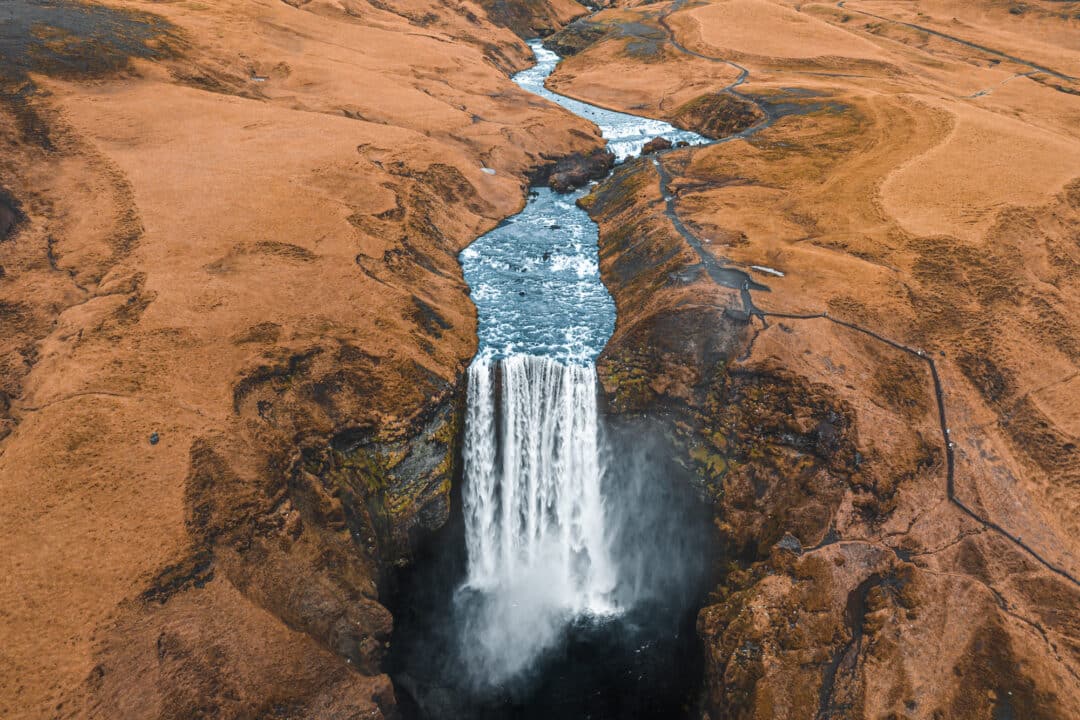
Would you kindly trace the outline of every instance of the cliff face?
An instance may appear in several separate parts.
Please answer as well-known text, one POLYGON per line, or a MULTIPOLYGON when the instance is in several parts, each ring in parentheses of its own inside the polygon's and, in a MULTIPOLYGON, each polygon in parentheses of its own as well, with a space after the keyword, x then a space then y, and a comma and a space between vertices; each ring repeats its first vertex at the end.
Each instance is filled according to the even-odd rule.
POLYGON ((69 3, 62 0, 5 7, 0 100, 0 325, 0 475, 7 499, 0 511, 5 639, 0 668, 0 715, 7 717, 387 717, 395 715, 393 691, 380 666, 393 621, 378 599, 383 569, 408 559, 417 540, 447 517, 463 370, 475 350, 475 318, 455 256, 466 244, 523 204, 526 174, 562 155, 591 152, 602 144, 589 126, 520 92, 506 74, 527 64, 527 47, 477 8, 355 1, 166 3, 133 10, 128 3, 69 3))
POLYGON ((992 3, 845 4, 843 8, 733 0, 696 5, 654 4, 603 13, 559 35, 575 52, 552 78, 559 91, 582 97, 603 91, 606 105, 669 119, 698 93, 694 81, 736 68, 747 73, 729 98, 752 102, 765 119, 727 129, 738 139, 703 148, 678 149, 625 165, 584 202, 601 227, 602 271, 619 307, 619 325, 599 364, 610 415, 618 422, 645 414, 662 421, 703 500, 711 505, 723 548, 716 589, 697 620, 707 668, 701 711, 711 718, 914 717, 1067 717, 1080 703, 1075 476, 1078 471, 1075 376, 1076 244, 1077 83, 1079 56, 1060 45, 1075 23, 1054 3, 1030 3, 1018 14, 992 3), (604 90, 595 89, 601 72, 615 78, 604 90))

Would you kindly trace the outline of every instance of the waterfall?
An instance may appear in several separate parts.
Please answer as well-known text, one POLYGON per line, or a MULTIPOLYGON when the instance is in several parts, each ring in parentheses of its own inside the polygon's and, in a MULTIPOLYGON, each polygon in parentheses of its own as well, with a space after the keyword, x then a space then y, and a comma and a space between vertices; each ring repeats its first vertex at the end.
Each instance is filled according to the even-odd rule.
POLYGON ((577 617, 614 614, 612 598, 616 581, 601 489, 603 470, 594 365, 567 363, 544 357, 513 355, 496 361, 479 356, 470 367, 464 451, 465 479, 463 497, 468 565, 464 591, 473 602, 467 624, 466 656, 476 677, 495 682, 525 669, 577 617))

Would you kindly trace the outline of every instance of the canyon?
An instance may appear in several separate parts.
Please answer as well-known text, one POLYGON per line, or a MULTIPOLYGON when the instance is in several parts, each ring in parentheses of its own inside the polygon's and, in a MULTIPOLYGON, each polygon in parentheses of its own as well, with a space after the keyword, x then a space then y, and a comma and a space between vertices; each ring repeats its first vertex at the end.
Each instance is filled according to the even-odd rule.
POLYGON ((414 717, 417 688, 397 667, 396 645, 426 640, 409 617, 417 585, 460 539, 469 374, 482 329, 458 256, 527 205, 531 185, 590 185, 573 196, 598 227, 598 273, 614 305, 614 325, 596 360, 596 410, 618 457, 609 470, 680 498, 670 505, 708 536, 680 545, 644 528, 622 544, 648 544, 673 566, 690 558, 703 587, 686 591, 690 645, 677 651, 679 683, 646 673, 688 718, 1069 718, 1080 705, 1080 327, 1080 2, 926 0, 631 2, 589 8, 569 0, 452 2, 348 0, 95 1, 5 0, 0 8, 0 362, 0 573, 0 715, 7 717, 414 717), (709 143, 637 146, 613 169, 598 127, 510 80, 534 63, 530 37, 565 57, 545 83, 549 92, 700 133, 709 143))

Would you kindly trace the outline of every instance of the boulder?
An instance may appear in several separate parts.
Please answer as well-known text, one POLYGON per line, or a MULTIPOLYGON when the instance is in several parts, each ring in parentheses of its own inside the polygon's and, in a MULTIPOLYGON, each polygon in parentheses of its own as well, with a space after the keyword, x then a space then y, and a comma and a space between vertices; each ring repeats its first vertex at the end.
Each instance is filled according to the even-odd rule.
POLYGON ((613 33, 614 29, 608 25, 587 19, 579 19, 544 40, 544 47, 565 58, 579 53, 613 33))
POLYGON ((663 137, 656 137, 644 144, 641 155, 647 155, 672 148, 672 142, 663 137))
POLYGON ((732 136, 744 131, 765 120, 765 115, 761 109, 748 99, 728 93, 707 93, 681 105, 667 120, 677 127, 693 131, 712 139, 721 139, 732 136))
POLYGON ((539 185, 546 184, 557 192, 566 193, 591 181, 605 178, 614 165, 615 155, 602 147, 588 154, 574 153, 539 169, 530 176, 530 184, 539 185))

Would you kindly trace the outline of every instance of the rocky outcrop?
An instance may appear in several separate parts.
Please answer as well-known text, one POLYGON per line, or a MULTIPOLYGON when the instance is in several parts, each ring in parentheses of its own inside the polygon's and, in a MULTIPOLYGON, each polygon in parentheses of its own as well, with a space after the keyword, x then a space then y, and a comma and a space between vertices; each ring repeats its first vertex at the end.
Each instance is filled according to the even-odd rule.
POLYGON ((588 154, 576 153, 562 157, 553 163, 547 163, 532 171, 529 176, 530 185, 547 185, 557 192, 567 193, 592 181, 602 179, 607 176, 615 162, 615 154, 605 149, 597 149, 588 154))
POLYGON ((564 58, 577 54, 605 37, 614 30, 611 26, 593 21, 587 17, 574 22, 557 32, 545 38, 543 46, 564 58))
POLYGON ((336 429, 328 434, 312 432, 311 417, 362 400, 372 391, 353 355, 306 351, 277 366, 258 369, 237 386, 237 413, 267 427, 259 431, 271 461, 259 476, 236 466, 236 454, 225 439, 204 438, 192 446, 186 492, 187 528, 192 542, 188 558, 161 571, 137 601, 125 605, 122 619, 99 648, 92 698, 104 708, 121 706, 123 695, 160 696, 170 716, 183 717, 207 709, 228 716, 265 712, 269 706, 289 708, 289 718, 341 710, 397 716, 393 691, 382 671, 394 621, 379 599, 380 582, 391 565, 408 562, 415 542, 446 521, 458 430, 458 389, 416 369, 402 378, 432 400, 421 415, 396 430, 356 424, 364 415, 352 411, 326 417, 336 429), (303 668, 323 668, 329 678, 316 684, 285 687, 258 662, 253 669, 245 656, 244 614, 235 601, 221 599, 223 581, 239 599, 253 604, 304 638, 291 652, 303 668), (156 632, 159 657, 180 663, 176 675, 166 673, 150 686, 130 679, 124 668, 137 666, 149 632, 156 632), (222 628, 213 636, 189 636, 181 619, 192 601, 206 603, 242 628, 222 628), (285 437, 296 438, 290 455, 285 437), (333 667, 343 659, 348 671, 333 667))
POLYGON ((485 10, 492 22, 508 28, 523 38, 545 37, 557 31, 570 21, 588 12, 587 3, 580 4, 574 0, 483 0, 479 3, 485 10))
POLYGON ((759 106, 749 100, 731 93, 709 93, 685 102, 666 118, 675 126, 698 133, 708 138, 721 139, 736 135, 764 121, 766 116, 759 106))
POLYGON ((657 137, 645 143, 642 148, 641 155, 647 155, 671 148, 672 142, 662 137, 657 137))

